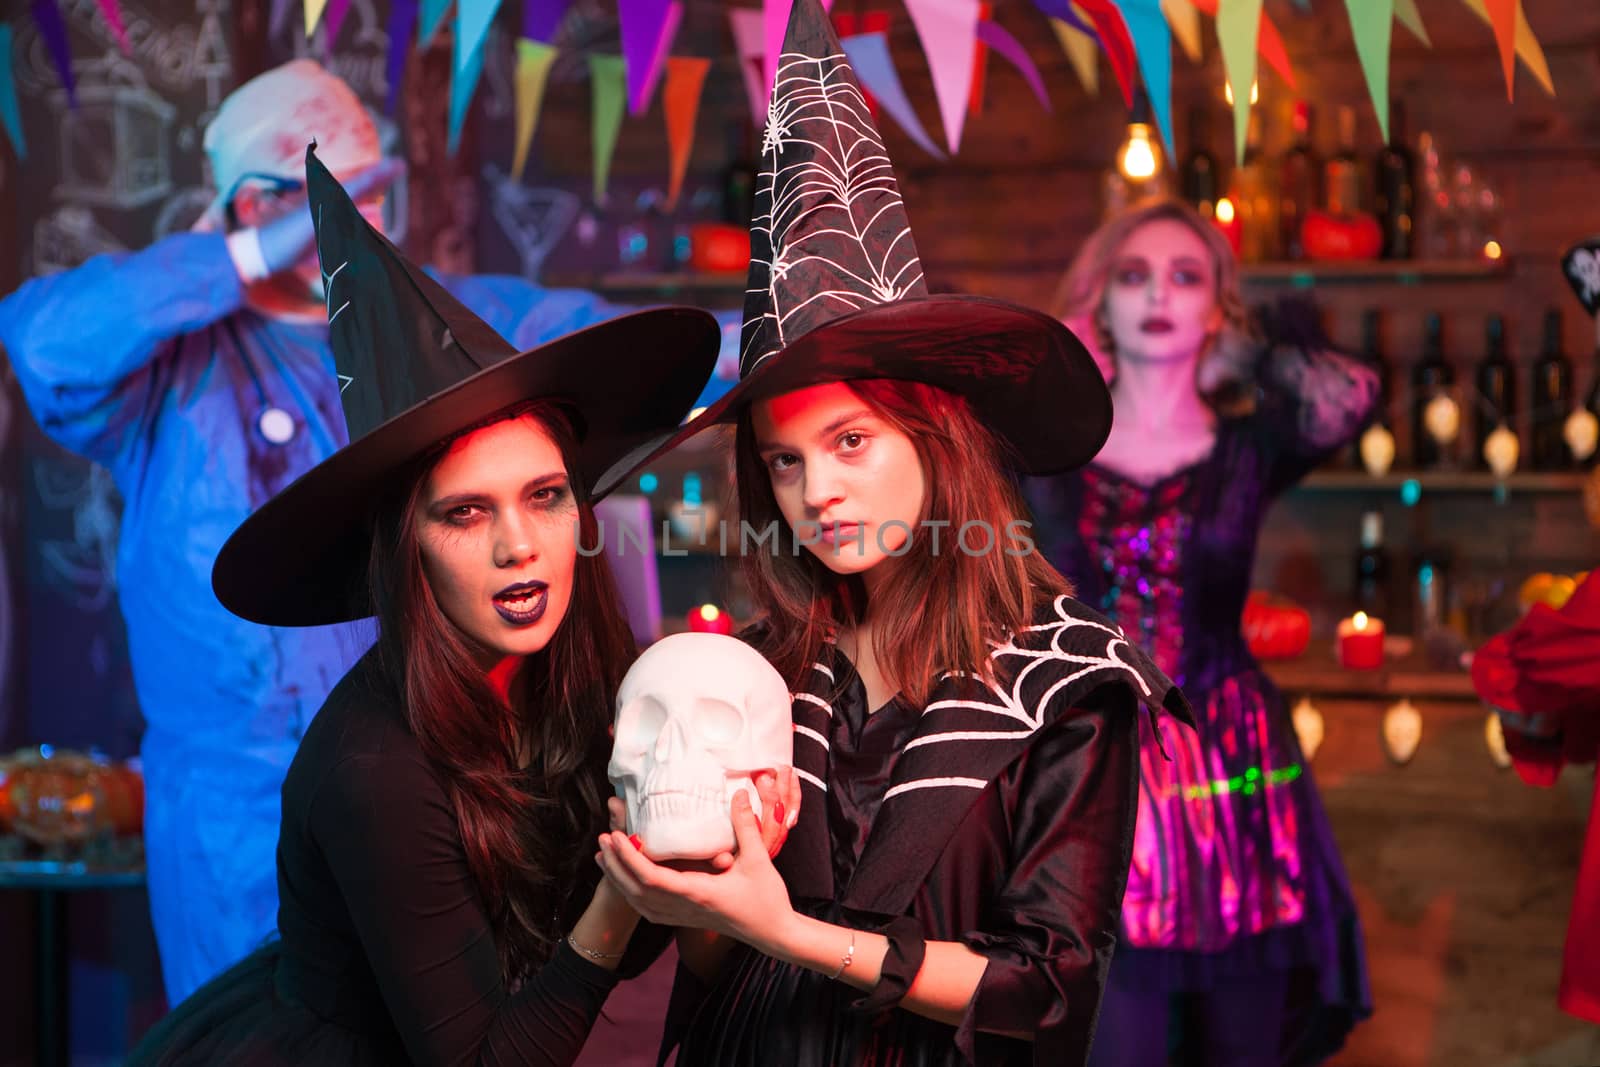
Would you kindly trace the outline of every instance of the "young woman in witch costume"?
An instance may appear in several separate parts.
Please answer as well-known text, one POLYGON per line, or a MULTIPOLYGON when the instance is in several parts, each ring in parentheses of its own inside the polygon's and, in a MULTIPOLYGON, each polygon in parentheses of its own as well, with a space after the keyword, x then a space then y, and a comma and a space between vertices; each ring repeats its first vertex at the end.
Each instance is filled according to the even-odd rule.
POLYGON ((1093 1063, 1107 1067, 1163 1067, 1174 1043, 1191 1064, 1244 1065, 1316 1062, 1338 1048, 1351 1026, 1371 1011, 1358 918, 1338 853, 1283 699, 1248 651, 1239 630, 1258 533, 1270 502, 1358 432, 1378 396, 1372 368, 1328 349, 1312 327, 1275 315, 1279 345, 1258 344, 1245 317, 1234 258, 1219 233, 1185 205, 1162 201, 1124 213, 1091 236, 1063 282, 1058 314, 1092 342, 1110 383, 1117 415, 1106 445, 1090 467, 1028 484, 1042 548, 1085 598, 1147 647, 1195 704, 1198 731, 1142 734, 1139 826, 1122 916, 1122 942, 1113 964, 1093 1063))
POLYGON ((1050 472, 1092 457, 1111 423, 1106 389, 1085 349, 1050 316, 991 299, 928 296, 889 161, 834 34, 816 0, 798 0, 791 15, 759 185, 740 384, 684 432, 733 421, 740 519, 777 541, 745 546, 744 577, 765 619, 748 635, 794 688, 795 762, 807 803, 777 865, 765 859, 748 805, 734 801, 740 854, 726 873, 686 873, 653 864, 619 832, 602 839, 606 873, 647 918, 689 929, 667 1034, 682 1063, 727 1065, 938 1064, 1082 1064, 1090 1044, 1133 838, 1139 702, 1187 716, 1181 695, 1115 627, 1072 600, 1067 582, 1031 549, 1006 466, 1050 472))
POLYGON ((633 937, 638 915, 595 871, 592 842, 606 826, 609 703, 634 650, 602 557, 576 551, 596 538, 588 484, 676 428, 711 371, 718 345, 718 328, 707 313, 673 307, 624 316, 520 354, 371 229, 311 153, 306 166, 350 443, 270 500, 229 538, 214 568, 214 589, 227 608, 257 623, 309 626, 377 614, 380 642, 336 687, 303 739, 285 780, 278 859, 280 937, 198 991, 152 1032, 133 1056, 134 1064, 372 1064, 571 1063, 618 974, 639 971, 663 942, 633 937))

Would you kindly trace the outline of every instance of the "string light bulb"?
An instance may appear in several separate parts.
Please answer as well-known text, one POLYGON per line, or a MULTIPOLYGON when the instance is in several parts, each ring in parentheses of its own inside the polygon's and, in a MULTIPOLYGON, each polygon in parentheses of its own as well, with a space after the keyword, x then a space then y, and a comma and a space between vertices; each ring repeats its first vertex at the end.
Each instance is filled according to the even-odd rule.
POLYGON ((1136 101, 1124 140, 1118 150, 1116 160, 1119 173, 1127 180, 1138 183, 1147 182, 1156 176, 1161 168, 1160 150, 1154 138, 1150 104, 1147 96, 1141 91, 1136 101))

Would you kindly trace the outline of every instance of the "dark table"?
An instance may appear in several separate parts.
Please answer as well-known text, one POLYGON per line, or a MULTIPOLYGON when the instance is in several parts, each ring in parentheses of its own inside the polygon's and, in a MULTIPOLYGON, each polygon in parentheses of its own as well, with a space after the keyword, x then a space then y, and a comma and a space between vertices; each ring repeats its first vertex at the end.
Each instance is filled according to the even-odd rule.
POLYGON ((129 867, 98 866, 79 861, 36 860, 0 860, 0 888, 32 892, 36 917, 36 944, 34 964, 34 982, 38 1002, 36 1010, 36 1062, 42 1067, 67 1067, 69 1060, 70 1011, 68 997, 68 944, 65 894, 74 891, 136 887, 144 884, 146 874, 142 865, 129 867))

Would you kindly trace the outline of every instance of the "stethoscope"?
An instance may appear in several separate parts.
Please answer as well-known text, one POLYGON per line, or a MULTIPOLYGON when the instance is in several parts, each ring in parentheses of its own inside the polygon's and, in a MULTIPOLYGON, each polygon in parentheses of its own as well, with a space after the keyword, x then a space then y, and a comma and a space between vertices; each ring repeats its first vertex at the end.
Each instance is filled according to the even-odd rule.
POLYGON ((257 400, 261 407, 256 419, 256 430, 267 443, 276 446, 284 446, 292 440, 297 430, 296 421, 290 412, 271 403, 268 399, 258 371, 247 348, 234 330, 230 328, 229 332, 250 378, 257 400))

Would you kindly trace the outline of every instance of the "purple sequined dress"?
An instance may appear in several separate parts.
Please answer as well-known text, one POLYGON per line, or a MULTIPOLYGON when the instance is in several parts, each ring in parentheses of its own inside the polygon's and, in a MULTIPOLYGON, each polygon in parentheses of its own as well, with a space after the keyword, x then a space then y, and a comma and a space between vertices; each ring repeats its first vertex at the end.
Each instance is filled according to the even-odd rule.
POLYGON ((1313 1062, 1337 1048, 1352 1025, 1371 1012, 1361 934, 1346 875, 1282 696, 1249 652, 1239 629, 1260 527, 1271 501, 1353 433, 1367 407, 1358 388, 1343 407, 1314 413, 1290 395, 1267 395, 1256 415, 1221 421, 1209 456, 1149 485, 1097 466, 1028 484, 1040 547, 1077 586, 1077 598, 1108 615, 1180 685, 1195 709, 1197 732, 1161 722, 1164 758, 1149 722, 1141 723, 1141 788, 1135 843, 1114 970, 1134 988, 1175 993, 1204 991, 1229 978, 1283 971, 1297 997, 1284 1047, 1289 1062, 1313 1062), (1312 425, 1313 414, 1338 425, 1312 425))

